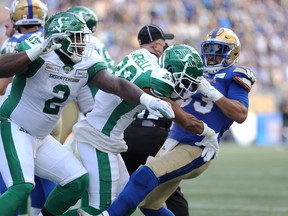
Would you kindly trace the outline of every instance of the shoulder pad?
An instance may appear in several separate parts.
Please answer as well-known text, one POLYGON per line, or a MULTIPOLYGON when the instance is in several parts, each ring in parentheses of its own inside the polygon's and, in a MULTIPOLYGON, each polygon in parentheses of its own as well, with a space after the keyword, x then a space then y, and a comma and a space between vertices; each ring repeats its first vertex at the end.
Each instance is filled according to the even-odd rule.
POLYGON ((173 77, 172 79, 172 74, 165 69, 161 68, 158 68, 154 69, 151 73, 151 78, 158 80, 161 82, 164 82, 172 86, 174 86, 173 77))
POLYGON ((235 74, 233 78, 236 82, 242 86, 250 92, 253 84, 256 82, 256 78, 254 74, 250 69, 243 67, 236 67, 233 71, 235 74))
POLYGON ((152 71, 150 81, 150 83, 146 85, 150 87, 150 89, 151 93, 155 96, 161 98, 166 97, 170 97, 171 93, 172 94, 174 86, 174 82, 173 82, 171 73, 166 70, 161 68, 157 68, 157 69, 152 71))

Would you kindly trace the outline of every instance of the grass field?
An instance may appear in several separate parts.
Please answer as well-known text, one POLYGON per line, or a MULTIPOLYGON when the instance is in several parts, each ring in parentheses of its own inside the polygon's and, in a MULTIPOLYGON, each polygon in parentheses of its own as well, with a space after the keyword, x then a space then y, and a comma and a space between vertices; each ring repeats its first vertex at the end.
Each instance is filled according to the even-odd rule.
MULTIPOLYGON (((288 216, 288 146, 284 147, 261 147, 257 146, 241 147, 236 145, 224 143, 220 148, 219 158, 211 164, 211 166, 200 176, 194 179, 182 181, 181 186, 184 193, 189 203, 190 216, 288 216)), ((142 215, 138 210, 133 215, 138 216, 142 215)))

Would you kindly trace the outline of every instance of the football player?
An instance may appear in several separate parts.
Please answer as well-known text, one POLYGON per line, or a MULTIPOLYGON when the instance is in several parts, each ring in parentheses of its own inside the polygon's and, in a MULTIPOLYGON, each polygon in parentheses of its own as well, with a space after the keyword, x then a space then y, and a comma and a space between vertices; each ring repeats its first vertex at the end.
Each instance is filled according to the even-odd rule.
MULTIPOLYGON (((73 130, 80 158, 88 172, 90 177, 89 186, 89 208, 81 208, 90 214, 95 215, 99 214, 105 208, 107 208, 118 195, 128 180, 129 176, 128 172, 122 159, 120 153, 126 151, 127 147, 123 137, 124 131, 133 120, 135 114, 143 110, 143 106, 137 106, 126 101, 116 96, 104 92, 100 90, 96 93, 94 106, 92 111, 87 114, 85 119, 75 124, 73 130)), ((115 73, 118 76, 128 80, 148 92, 171 103, 176 116, 174 120, 190 131, 203 135, 207 135, 208 131, 213 135, 213 132, 205 123, 182 111, 178 104, 170 100, 170 97, 180 97, 185 99, 195 93, 202 77, 203 71, 203 66, 201 58, 197 51, 193 48, 189 46, 181 44, 172 46, 167 49, 165 62, 166 66, 165 69, 159 66, 157 57, 154 53, 160 53, 160 49, 164 50, 165 44, 165 34, 158 29, 148 26, 152 38, 150 42, 141 44, 141 48, 132 52, 128 55, 116 66, 115 73)), ((68 212, 63 215, 75 215, 75 213, 68 212)))
POLYGON ((140 88, 124 79, 115 76, 111 74, 97 52, 86 52, 91 32, 82 18, 75 14, 67 12, 60 12, 50 17, 44 24, 44 40, 41 44, 41 39, 36 35, 20 43, 16 49, 17 53, 8 53, 0 56, 0 77, 10 77, 14 75, 10 92, 5 93, 3 103, 0 108, 1 123, 0 142, 0 156, 2 160, 0 166, 0 171, 8 188, 4 195, 0 195, 0 215, 12 215, 22 202, 26 200, 34 186, 34 174, 52 181, 58 184, 50 194, 40 214, 45 215, 58 215, 63 213, 81 198, 88 185, 88 175, 86 170, 77 158, 54 138, 50 134, 58 120, 64 106, 77 97, 80 89, 89 82, 101 89, 112 94, 116 94, 127 101, 137 104, 142 104, 157 115, 163 115, 169 118, 174 117, 174 113, 169 103, 158 99, 144 92, 140 88))
MULTIPOLYGON (((81 114, 85 114, 92 110, 94 103, 94 97, 97 91, 97 87, 92 85, 88 84, 81 89, 78 96, 76 100, 77 103, 74 102, 70 104, 64 109, 62 117, 63 117, 63 123, 61 135, 61 142, 63 142, 72 131, 72 127, 77 120, 75 121, 68 121, 73 116, 78 116, 78 107, 81 114)), ((66 11, 68 12, 75 13, 84 19, 88 28, 91 30, 92 34, 90 37, 90 43, 93 44, 92 48, 96 50, 100 54, 107 65, 108 71, 112 73, 114 65, 114 61, 111 57, 104 45, 100 40, 95 34, 96 29, 98 22, 98 18, 94 12, 90 8, 83 6, 73 6, 66 11)))
MULTIPOLYGON (((138 113, 135 117, 134 121, 125 129, 124 134, 124 139, 128 148, 126 152, 122 152, 121 155, 125 163, 127 169, 130 175, 137 170, 138 167, 146 163, 148 156, 154 156, 162 146, 168 135, 172 123, 171 119, 164 118, 160 118, 152 114, 150 114, 148 110, 143 110, 142 112, 138 113)), ((168 209, 176 215, 183 216, 189 216, 189 208, 188 203, 183 194, 179 186, 176 191, 167 199, 165 203, 168 209)), ((151 42, 147 39, 151 34, 151 30, 148 31, 147 25, 138 32, 138 39, 139 45, 151 42)), ((154 29, 161 28, 155 25, 148 25, 150 29, 154 29)), ((169 46, 167 42, 165 48, 166 50, 169 46)), ((161 52, 156 55, 160 58, 161 52)), ((173 35, 170 40, 174 39, 174 35, 173 35)), ((177 100, 180 102, 183 100, 177 100)))
MULTIPOLYGON (((94 97, 98 89, 97 87, 89 84, 87 84, 80 90, 76 100, 67 105, 64 109, 62 115, 63 122, 61 134, 61 142, 65 141, 65 145, 70 147, 73 152, 75 149, 75 142, 73 142, 73 138, 72 127, 78 120, 86 116, 86 114, 92 110, 94 103, 94 97), (70 136, 67 138, 68 134, 70 136), (75 116, 75 118, 72 117, 75 116)), ((95 50, 100 54, 107 66, 108 71, 112 73, 114 66, 114 62, 104 44, 95 34, 98 22, 98 18, 94 12, 90 8, 83 6, 73 6, 66 11, 71 12, 77 14, 85 20, 87 27, 91 30, 92 34, 90 37, 90 42, 95 50)), ((85 194, 81 201, 81 207, 88 206, 88 194, 85 194)))
MULTIPOLYGON (((9 13, 9 18, 7 21, 7 36, 9 37, 2 46, 1 50, 1 54, 9 53, 13 53, 17 44, 34 35, 38 35, 42 38, 44 38, 43 25, 47 17, 48 10, 46 5, 39 0, 34 0, 30 1, 24 0, 20 0, 18 1, 13 1, 10 8, 8 9, 9 13)), ((44 204, 45 200, 50 192, 56 185, 55 183, 50 181, 46 179, 39 178, 38 176, 35 176, 35 187, 31 193, 31 208, 30 212, 31 216, 37 216, 44 204)), ((12 81, 12 77, 8 78, 4 78, 0 79, 0 90, 2 96, 5 92, 8 84, 12 81)), ((28 214, 27 206, 28 206, 26 201, 19 209, 18 212, 21 215, 28 214)), ((60 135, 58 128, 59 127, 55 127, 51 134, 57 139, 59 139, 58 135, 60 135)), ((59 121, 57 125, 58 126, 60 125, 61 121, 59 121)), ((1 192, 7 191, 5 186, 5 190, 1 192)), ((9 91, 10 87, 7 90, 9 91)))
MULTIPOLYGON (((1 47, 1 54, 9 53, 13 53, 17 44, 34 34, 43 35, 43 28, 42 26, 47 16, 48 10, 46 5, 39 0, 28 1, 26 0, 19 0, 21 1, 14 0, 12 3, 10 8, 8 9, 10 14, 10 21, 13 27, 10 31, 9 37, 1 47), (32 10, 31 14, 27 14, 30 7, 32 10)), ((2 96, 6 89, 7 85, 11 82, 12 77, 4 79, 0 79, 0 92, 2 96)), ((7 25, 10 26, 9 22, 7 25)), ((7 31, 10 28, 8 27, 7 31)))
MULTIPOLYGON (((217 158, 218 154, 218 143, 211 145, 211 138, 208 136, 203 136, 192 133, 184 129, 177 122, 173 126, 167 139, 155 158, 151 158, 131 176, 129 181, 118 197, 107 210, 102 213, 103 216, 121 216, 134 211, 138 205, 145 215, 172 215, 163 207, 163 202, 175 191, 182 179, 190 179, 198 176, 205 171, 213 159, 217 158)), ((247 67, 235 65, 240 55, 240 43, 238 38, 231 29, 223 28, 216 28, 208 34, 206 39, 201 46, 201 54, 204 64, 205 77, 198 86, 198 93, 194 94, 191 99, 184 104, 183 110, 197 118, 201 119, 211 128, 216 132, 216 137, 220 143, 223 133, 230 127, 233 122, 242 123, 247 118, 249 102, 248 95, 255 80, 253 73, 247 67)), ((85 216, 85 213, 81 212, 79 213, 85 216)))

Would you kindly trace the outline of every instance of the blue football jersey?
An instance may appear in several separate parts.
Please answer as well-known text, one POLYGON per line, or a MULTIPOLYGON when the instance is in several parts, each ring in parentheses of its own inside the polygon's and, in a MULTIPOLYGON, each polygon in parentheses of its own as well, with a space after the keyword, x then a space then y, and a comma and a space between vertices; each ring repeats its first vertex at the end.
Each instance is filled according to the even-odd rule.
POLYGON ((44 38, 44 30, 42 26, 41 28, 37 30, 32 32, 28 32, 23 34, 21 33, 17 33, 13 34, 13 36, 8 39, 5 43, 1 49, 1 54, 10 53, 16 52, 15 51, 15 49, 17 45, 26 39, 36 34, 37 35, 41 38, 44 38))
MULTIPOLYGON (((248 109, 249 104, 248 95, 250 89, 246 88, 246 84, 240 80, 246 80, 249 85, 249 75, 250 71, 248 68, 237 66, 233 66, 226 69, 224 69, 214 74, 208 74, 208 73, 204 75, 211 84, 213 86, 225 96, 230 99, 234 99, 239 101, 245 105, 248 109)), ((217 133, 219 133, 218 142, 219 142, 224 132, 231 126, 234 121, 228 118, 213 101, 210 100, 206 97, 199 93, 195 93, 192 97, 188 102, 184 102, 183 106, 183 110, 193 115, 204 122, 217 133)), ((178 125, 174 123, 170 132, 169 137, 178 141, 181 143, 192 145, 196 142, 201 141, 204 137, 187 131, 182 128, 178 125)))

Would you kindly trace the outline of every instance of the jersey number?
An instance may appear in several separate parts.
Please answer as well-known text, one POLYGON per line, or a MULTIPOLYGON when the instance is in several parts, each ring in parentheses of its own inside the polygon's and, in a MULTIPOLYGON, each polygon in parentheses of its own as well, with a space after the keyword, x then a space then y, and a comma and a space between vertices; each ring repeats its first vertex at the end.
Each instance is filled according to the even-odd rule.
POLYGON ((57 85, 53 88, 53 92, 59 95, 59 97, 54 97, 46 101, 45 104, 43 111, 45 113, 55 115, 59 114, 60 106, 56 104, 58 104, 62 103, 66 101, 70 94, 70 90, 68 86, 66 85, 59 85, 61 84, 57 85))
POLYGON ((206 114, 210 112, 211 112, 212 109, 214 105, 214 103, 210 100, 205 97, 202 97, 202 101, 201 102, 199 101, 195 101, 193 104, 195 111, 200 112, 198 113, 206 114))

